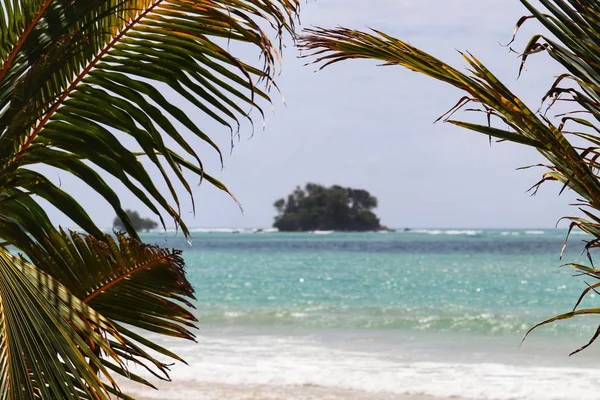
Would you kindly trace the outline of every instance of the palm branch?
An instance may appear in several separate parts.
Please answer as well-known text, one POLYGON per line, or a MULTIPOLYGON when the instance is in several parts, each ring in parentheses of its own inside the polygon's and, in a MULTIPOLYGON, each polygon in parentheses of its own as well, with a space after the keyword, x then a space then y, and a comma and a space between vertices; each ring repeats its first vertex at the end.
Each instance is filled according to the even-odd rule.
POLYGON ((287 32, 292 34, 299 5, 298 0, 0 0, 0 399, 85 399, 130 398, 121 392, 111 375, 122 375, 140 383, 151 384, 128 370, 127 365, 138 364, 162 379, 168 379, 168 365, 148 353, 148 349, 179 361, 179 356, 143 337, 139 329, 193 340, 194 315, 189 311, 194 291, 187 280, 180 252, 142 244, 123 208, 118 195, 106 179, 117 180, 162 220, 172 219, 186 236, 189 230, 180 215, 180 188, 191 196, 193 191, 185 174, 191 174, 227 192, 227 188, 207 172, 192 140, 204 141, 220 156, 220 149, 206 131, 181 105, 235 136, 244 120, 252 122, 249 110, 261 112, 261 103, 268 102, 279 57, 280 37, 287 32), (102 232, 75 198, 40 172, 40 164, 75 176, 105 200, 123 222, 126 232, 113 237, 102 232), (66 232, 52 224, 40 199, 48 202, 79 226, 82 232, 66 232), (256 65, 237 59, 228 49, 232 42, 256 49, 262 61, 256 65), (182 99, 175 104, 164 92, 171 91, 182 99), (163 183, 150 175, 149 167, 158 171, 163 183))
MULTIPOLYGON (((536 34, 530 39, 522 53, 521 71, 528 58, 535 53, 546 52, 567 71, 552 83, 542 100, 546 106, 544 111, 534 111, 515 95, 482 63, 470 53, 462 54, 469 67, 468 73, 463 73, 425 52, 405 42, 379 31, 365 32, 343 28, 331 29, 318 28, 309 30, 300 40, 300 45, 321 68, 347 59, 370 59, 380 61, 386 66, 399 65, 449 84, 463 91, 464 95, 452 109, 440 118, 449 123, 505 141, 509 141, 536 148, 547 161, 541 180, 531 189, 535 191, 545 181, 559 181, 562 185, 561 193, 568 187, 578 195, 577 206, 583 216, 564 217, 570 221, 569 234, 576 226, 593 237, 585 246, 590 265, 568 264, 579 272, 596 280, 600 280, 600 271, 594 267, 590 249, 600 247, 600 72, 600 2, 587 0, 539 0, 546 10, 539 10, 526 0, 520 0, 530 14, 523 17, 517 22, 515 35, 523 24, 532 19, 538 20, 547 30, 547 34, 536 34), (486 114, 488 124, 480 124, 453 119, 454 113, 470 105, 467 110, 486 114), (546 115, 557 102, 565 102, 571 107, 569 112, 552 117, 546 115)), ((579 309, 582 298, 598 288, 600 284, 594 284, 585 289, 571 312, 544 321, 531 329, 556 321, 589 314, 600 314, 600 308, 579 309)), ((589 343, 573 353, 579 352, 591 344, 600 334, 600 328, 589 343)))

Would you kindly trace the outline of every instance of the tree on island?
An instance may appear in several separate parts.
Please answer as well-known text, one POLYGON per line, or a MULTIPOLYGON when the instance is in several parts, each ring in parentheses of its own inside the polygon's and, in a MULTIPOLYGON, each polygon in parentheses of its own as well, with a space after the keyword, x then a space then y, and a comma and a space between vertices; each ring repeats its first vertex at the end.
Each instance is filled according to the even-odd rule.
MULTIPOLYGON (((150 219, 140 217, 137 211, 126 209, 125 212, 131 222, 131 224, 136 231, 147 231, 158 227, 158 223, 150 219)), ((113 221, 113 229, 120 230, 120 231, 125 230, 125 225, 119 216, 116 216, 113 221)))
POLYGON ((304 189, 298 187, 285 199, 279 199, 274 204, 278 214, 275 218, 273 226, 281 231, 300 231, 323 230, 352 231, 363 231, 376 230, 380 228, 379 218, 371 210, 377 207, 377 199, 365 190, 341 187, 337 185, 328 188, 314 183, 307 183, 304 189))

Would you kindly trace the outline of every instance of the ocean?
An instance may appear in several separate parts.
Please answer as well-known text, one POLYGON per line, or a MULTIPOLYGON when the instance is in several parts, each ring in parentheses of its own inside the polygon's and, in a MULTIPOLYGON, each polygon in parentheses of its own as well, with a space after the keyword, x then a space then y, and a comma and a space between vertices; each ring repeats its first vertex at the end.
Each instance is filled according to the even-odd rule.
MULTIPOLYGON (((590 316, 552 324, 536 330, 521 344, 527 329, 545 319, 571 310, 589 278, 574 277, 575 271, 560 265, 570 262, 588 262, 582 251, 587 236, 578 231, 572 235, 562 260, 558 259, 566 234, 566 230, 494 230, 436 229, 381 233, 308 233, 194 232, 190 245, 182 236, 146 234, 143 240, 168 247, 183 248, 189 278, 196 290, 197 343, 149 336, 167 345, 189 363, 173 365, 172 382, 160 384, 160 391, 126 384, 127 392, 145 399, 491 399, 600 399, 600 361, 597 356, 599 344, 569 358, 569 353, 587 343, 600 323, 600 317, 590 316)), ((593 293, 582 303, 582 307, 597 307, 600 297, 593 293)))

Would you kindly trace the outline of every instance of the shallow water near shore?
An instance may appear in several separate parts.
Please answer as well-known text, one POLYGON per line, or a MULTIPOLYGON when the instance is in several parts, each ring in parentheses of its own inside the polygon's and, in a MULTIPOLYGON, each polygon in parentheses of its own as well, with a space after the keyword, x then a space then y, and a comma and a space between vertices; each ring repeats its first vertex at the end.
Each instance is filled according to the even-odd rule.
MULTIPOLYGON (((586 235, 574 234, 561 262, 559 256, 566 230, 438 230, 434 229, 392 233, 343 233, 317 234, 194 232, 191 248, 181 236, 148 234, 143 239, 163 246, 183 248, 189 277, 197 292, 198 344, 159 338, 190 364, 173 366, 173 383, 161 384, 159 392, 126 384, 127 392, 144 398, 177 399, 237 398, 242 399, 388 399, 395 398, 534 399, 596 399, 600 386, 596 378, 600 368, 596 346, 570 358, 568 354, 587 342, 596 330, 598 318, 588 317, 539 328, 519 347, 527 328, 555 314, 570 311, 586 284, 570 270, 558 266, 566 262, 586 262, 581 252, 586 235)), ((598 298, 593 295, 584 301, 583 306, 597 306, 598 298)))

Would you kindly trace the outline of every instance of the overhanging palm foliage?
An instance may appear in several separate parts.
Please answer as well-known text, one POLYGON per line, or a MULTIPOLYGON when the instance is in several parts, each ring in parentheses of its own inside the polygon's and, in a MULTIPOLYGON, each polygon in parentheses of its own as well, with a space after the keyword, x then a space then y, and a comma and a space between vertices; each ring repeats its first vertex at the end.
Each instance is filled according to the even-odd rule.
POLYGON ((116 373, 149 385, 145 380, 126 371, 129 364, 140 364, 162 379, 168 379, 168 367, 144 350, 149 348, 179 361, 178 357, 123 325, 128 325, 171 336, 192 339, 193 315, 187 310, 194 292, 186 279, 180 253, 141 244, 108 177, 121 183, 164 222, 164 216, 174 220, 186 236, 189 230, 180 216, 178 187, 193 193, 184 173, 195 175, 226 191, 226 187, 205 172, 201 158, 189 138, 194 136, 220 152, 219 148, 200 124, 198 116, 217 124, 233 135, 252 109, 260 111, 260 101, 268 101, 278 56, 277 45, 266 33, 270 28, 276 37, 293 30, 298 0, 0 0, 0 342, 0 399, 107 399, 110 393, 126 399, 109 375, 116 373), (78 177, 108 203, 124 223, 127 233, 113 237, 103 234, 75 198, 38 171, 41 164, 78 177), (66 233, 54 227, 39 200, 43 198, 76 223, 85 233, 66 233), (261 65, 251 65, 234 57, 228 50, 232 42, 254 47, 261 57, 261 65), (141 156, 158 171, 167 189, 166 195, 141 161, 141 156), (167 88, 187 102, 186 111, 164 95, 167 88), (14 256, 6 248, 11 244, 25 257, 14 256))
MULTIPOLYGON (((547 10, 539 10, 526 0, 520 1, 532 15, 524 16, 517 24, 517 28, 531 18, 541 22, 551 35, 538 34, 532 37, 523 52, 523 63, 534 53, 545 51, 568 71, 555 81, 543 98, 547 106, 543 113, 531 110, 471 54, 462 54, 469 65, 469 74, 462 73, 425 52, 382 32, 362 32, 343 28, 310 30, 300 43, 322 67, 348 59, 374 59, 389 65, 399 65, 447 83, 464 91, 465 95, 443 118, 447 122, 500 139, 535 147, 548 161, 541 181, 534 186, 535 191, 543 182, 552 180, 561 182, 564 189, 568 187, 580 195, 577 206, 586 217, 567 217, 571 222, 569 231, 577 227, 594 237, 585 245, 590 265, 568 264, 585 275, 600 281, 600 271, 594 267, 590 250, 600 246, 600 123, 600 2, 585 0, 539 0, 547 10), (488 124, 478 124, 450 119, 455 111, 465 108, 468 103, 470 109, 487 114, 488 124), (558 101, 567 101, 572 107, 568 113, 549 118, 546 113, 558 101)), ((585 289, 572 312, 553 318, 538 325, 587 314, 600 314, 600 308, 577 309, 583 297, 600 287, 600 282, 585 289)), ((600 329, 590 344, 600 335, 600 329)))

